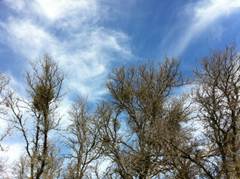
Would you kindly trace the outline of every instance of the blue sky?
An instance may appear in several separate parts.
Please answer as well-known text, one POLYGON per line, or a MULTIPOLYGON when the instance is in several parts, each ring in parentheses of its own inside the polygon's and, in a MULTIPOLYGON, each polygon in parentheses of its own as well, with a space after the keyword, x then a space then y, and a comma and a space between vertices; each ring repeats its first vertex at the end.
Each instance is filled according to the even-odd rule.
POLYGON ((121 65, 134 65, 139 63, 143 63, 148 60, 155 61, 160 61, 166 56, 175 57, 181 61, 183 72, 190 73, 195 67, 197 61, 210 52, 215 49, 220 49, 229 44, 234 44, 238 46, 240 42, 240 31, 238 30, 240 26, 240 0, 177 0, 173 1, 161 0, 61 0, 1 0, 0 5, 0 70, 11 75, 13 79, 22 85, 24 72, 28 67, 28 61, 38 61, 44 53, 50 54, 60 65, 63 70, 66 74, 66 90, 70 90, 77 94, 87 95, 93 101, 104 95, 106 92, 104 85, 107 76, 113 67, 121 65))
POLYGON ((111 69, 120 65, 135 65, 150 61, 160 62, 166 56, 178 58, 181 62, 183 73, 190 74, 196 68, 200 59, 216 49, 221 49, 230 44, 235 44, 238 49, 240 44, 240 0, 117 0, 0 0, 0 71, 9 75, 11 79, 11 84, 21 96, 25 96, 24 87, 24 72, 29 69, 29 62, 37 62, 46 53, 50 54, 59 64, 66 75, 65 82, 65 90, 67 95, 62 108, 66 109, 74 95, 79 94, 87 96, 90 101, 94 103, 106 94, 105 82, 111 69))

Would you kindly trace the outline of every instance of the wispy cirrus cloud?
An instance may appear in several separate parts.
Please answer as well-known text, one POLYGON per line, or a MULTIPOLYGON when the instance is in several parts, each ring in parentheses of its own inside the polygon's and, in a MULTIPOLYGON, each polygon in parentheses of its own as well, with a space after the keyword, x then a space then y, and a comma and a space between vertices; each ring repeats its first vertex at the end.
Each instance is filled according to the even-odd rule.
POLYGON ((68 88, 81 94, 89 96, 90 101, 96 99, 105 93, 104 83, 107 72, 108 74, 109 63, 119 59, 126 59, 132 55, 129 43, 129 37, 121 31, 117 31, 113 29, 106 28, 99 23, 97 19, 101 18, 103 7, 100 1, 92 0, 54 0, 50 1, 46 0, 35 0, 31 1, 19 0, 15 3, 11 0, 4 0, 5 4, 16 13, 21 14, 21 18, 13 15, 9 17, 4 21, 0 23, 0 30, 2 35, 1 39, 4 39, 7 45, 27 59, 37 59, 45 53, 48 53, 56 59, 66 73, 66 81, 68 88))
POLYGON ((99 8, 98 10, 99 5, 97 1, 95 0, 67 0, 69 1, 63 0, 50 0, 52 1, 46 0, 34 0, 30 1, 24 0, 4 0, 3 3, 10 8, 18 12, 24 13, 25 15, 28 14, 39 15, 37 16, 43 17, 49 20, 54 21, 61 20, 81 14, 81 16, 77 16, 79 20, 83 18, 89 18, 97 15, 99 8))
MULTIPOLYGON (((191 3, 186 6, 185 7, 184 13, 181 13, 181 18, 185 19, 184 20, 180 20, 182 29, 180 31, 180 35, 178 34, 179 32, 177 32, 178 36, 176 36, 176 31, 172 32, 171 32, 170 36, 174 35, 174 41, 171 45, 171 49, 172 55, 177 56, 181 56, 182 54, 186 49, 192 41, 193 39, 197 37, 208 28, 213 24, 223 17, 225 17, 231 15, 235 12, 240 12, 240 0, 200 0, 201 1, 191 3)), ((170 37, 168 35, 168 41, 170 37)))
POLYGON ((31 58, 35 58, 39 55, 48 51, 49 52, 52 50, 57 48, 57 39, 46 31, 46 30, 33 23, 31 20, 27 19, 20 19, 12 17, 11 17, 6 21, 8 22, 4 22, 0 23, 0 26, 3 33, 5 37, 4 39, 8 46, 17 53, 22 55, 28 59, 31 58))

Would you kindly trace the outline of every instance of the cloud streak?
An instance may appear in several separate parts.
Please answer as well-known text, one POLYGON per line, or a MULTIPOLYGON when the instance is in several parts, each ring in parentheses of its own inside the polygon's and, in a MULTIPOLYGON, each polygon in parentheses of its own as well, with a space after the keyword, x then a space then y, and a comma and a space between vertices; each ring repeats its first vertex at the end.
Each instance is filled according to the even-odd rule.
POLYGON ((173 53, 175 56, 179 56, 184 52, 191 42, 191 41, 205 30, 211 25, 218 20, 223 17, 229 16, 235 12, 240 10, 240 0, 230 0, 232 1, 226 0, 202 0, 197 3, 191 4, 187 6, 186 11, 190 18, 191 19, 189 24, 187 24, 187 27, 177 42, 177 45, 173 48, 175 49, 173 53))

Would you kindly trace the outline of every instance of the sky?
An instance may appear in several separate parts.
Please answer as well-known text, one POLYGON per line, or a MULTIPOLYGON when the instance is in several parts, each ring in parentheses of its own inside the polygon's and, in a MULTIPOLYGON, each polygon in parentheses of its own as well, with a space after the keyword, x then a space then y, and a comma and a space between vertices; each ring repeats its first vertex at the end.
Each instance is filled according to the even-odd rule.
MULTIPOLYGON (((44 54, 49 54, 59 65, 65 75, 64 90, 66 94, 62 108, 64 112, 70 104, 73 98, 77 95, 87 96, 91 103, 96 103, 103 98, 107 93, 105 85, 108 76, 113 68, 123 65, 128 66, 151 62, 160 63, 166 56, 180 60, 182 72, 190 76, 193 70, 200 64, 200 60, 215 50, 223 49, 227 45, 235 45, 239 50, 240 42, 240 0, 115 0, 0 0, 0 72, 8 74, 11 80, 10 85, 22 96, 26 96, 24 73, 30 68, 29 63, 33 62, 38 63, 44 54)), ((21 153, 11 149, 20 150, 22 145, 15 141, 9 147, 8 155, 11 162, 21 153)))

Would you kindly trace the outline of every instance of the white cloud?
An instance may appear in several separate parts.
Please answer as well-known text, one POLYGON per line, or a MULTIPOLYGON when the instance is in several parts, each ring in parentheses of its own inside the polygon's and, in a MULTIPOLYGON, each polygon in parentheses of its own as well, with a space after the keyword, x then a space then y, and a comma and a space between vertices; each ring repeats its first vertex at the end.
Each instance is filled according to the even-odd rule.
POLYGON ((20 143, 16 143, 12 144, 4 144, 3 146, 5 150, 3 151, 0 150, 0 161, 5 163, 3 164, 4 169, 3 173, 0 173, 1 177, 6 178, 13 178, 12 173, 13 173, 13 169, 15 165, 18 161, 24 152, 24 144, 20 143))
POLYGON ((230 0, 232 1, 226 0, 203 0, 199 2, 199 3, 195 4, 197 3, 192 4, 186 8, 190 17, 191 17, 191 22, 188 26, 183 35, 178 42, 175 50, 174 55, 178 56, 181 55, 188 46, 191 41, 208 27, 216 21, 222 17, 227 16, 235 12, 240 10, 240 0, 230 0))
POLYGON ((54 24, 55 28, 62 28, 62 30, 67 31, 71 28, 78 28, 82 23, 91 24, 95 23, 99 20, 100 16, 101 8, 99 8, 99 0, 30 0, 32 1, 25 0, 3 0, 4 3, 10 8, 17 12, 20 16, 24 16, 33 19, 44 22, 45 24, 50 26, 54 24))
MULTIPOLYGON (((94 14, 96 10, 96 1, 94 0, 50 0, 52 1, 46 0, 35 0, 34 2, 33 0, 32 7, 34 8, 35 12, 42 14, 49 19, 54 21, 62 18, 68 17, 72 15, 76 15, 82 12, 87 13, 88 13, 89 16, 89 13, 94 14)), ((79 17, 77 18, 82 18, 80 17, 79 17)))
POLYGON ((25 149, 24 148, 24 144, 20 143, 15 143, 10 145, 8 144, 4 144, 3 147, 5 149, 4 151, 0 151, 0 158, 4 160, 6 160, 10 163, 14 163, 15 162, 20 158, 23 153, 25 149))
POLYGON ((54 49, 57 48, 57 40, 49 34, 42 28, 35 24, 29 20, 25 20, 14 18, 10 18, 7 23, 1 23, 0 25, 4 30, 6 37, 7 44, 18 53, 20 53, 29 59, 30 58, 35 58, 39 57, 39 54, 41 54, 45 52, 50 52, 54 49))
MULTIPOLYGON (((0 28, 3 29, 2 33, 8 45, 15 50, 16 53, 21 53, 25 58, 30 60, 37 59, 45 53, 48 53, 54 57, 59 63, 66 74, 66 78, 65 82, 70 90, 74 90, 82 95, 86 95, 89 96, 89 100, 93 100, 105 93, 104 85, 103 85, 108 69, 109 63, 119 58, 126 58, 132 55, 128 43, 128 36, 121 32, 105 28, 99 25, 93 25, 91 21, 102 14, 95 15, 98 13, 98 9, 102 8, 98 1, 92 0, 63 0, 55 1, 35 0, 28 4, 23 0, 19 0, 19 4, 23 4, 19 11, 23 12, 27 11, 27 7, 32 7, 31 18, 29 14, 27 14, 21 19, 14 16, 8 19, 7 21, 0 23, 0 28), (63 34, 57 36, 52 29, 58 30, 62 29, 63 34), (34 20, 34 17, 38 17, 43 18, 44 23, 34 20), (83 22, 83 18, 88 22, 90 23, 83 22), (70 24, 70 26, 65 26, 70 24)), ((10 0, 7 0, 9 7, 14 8, 10 0)))

